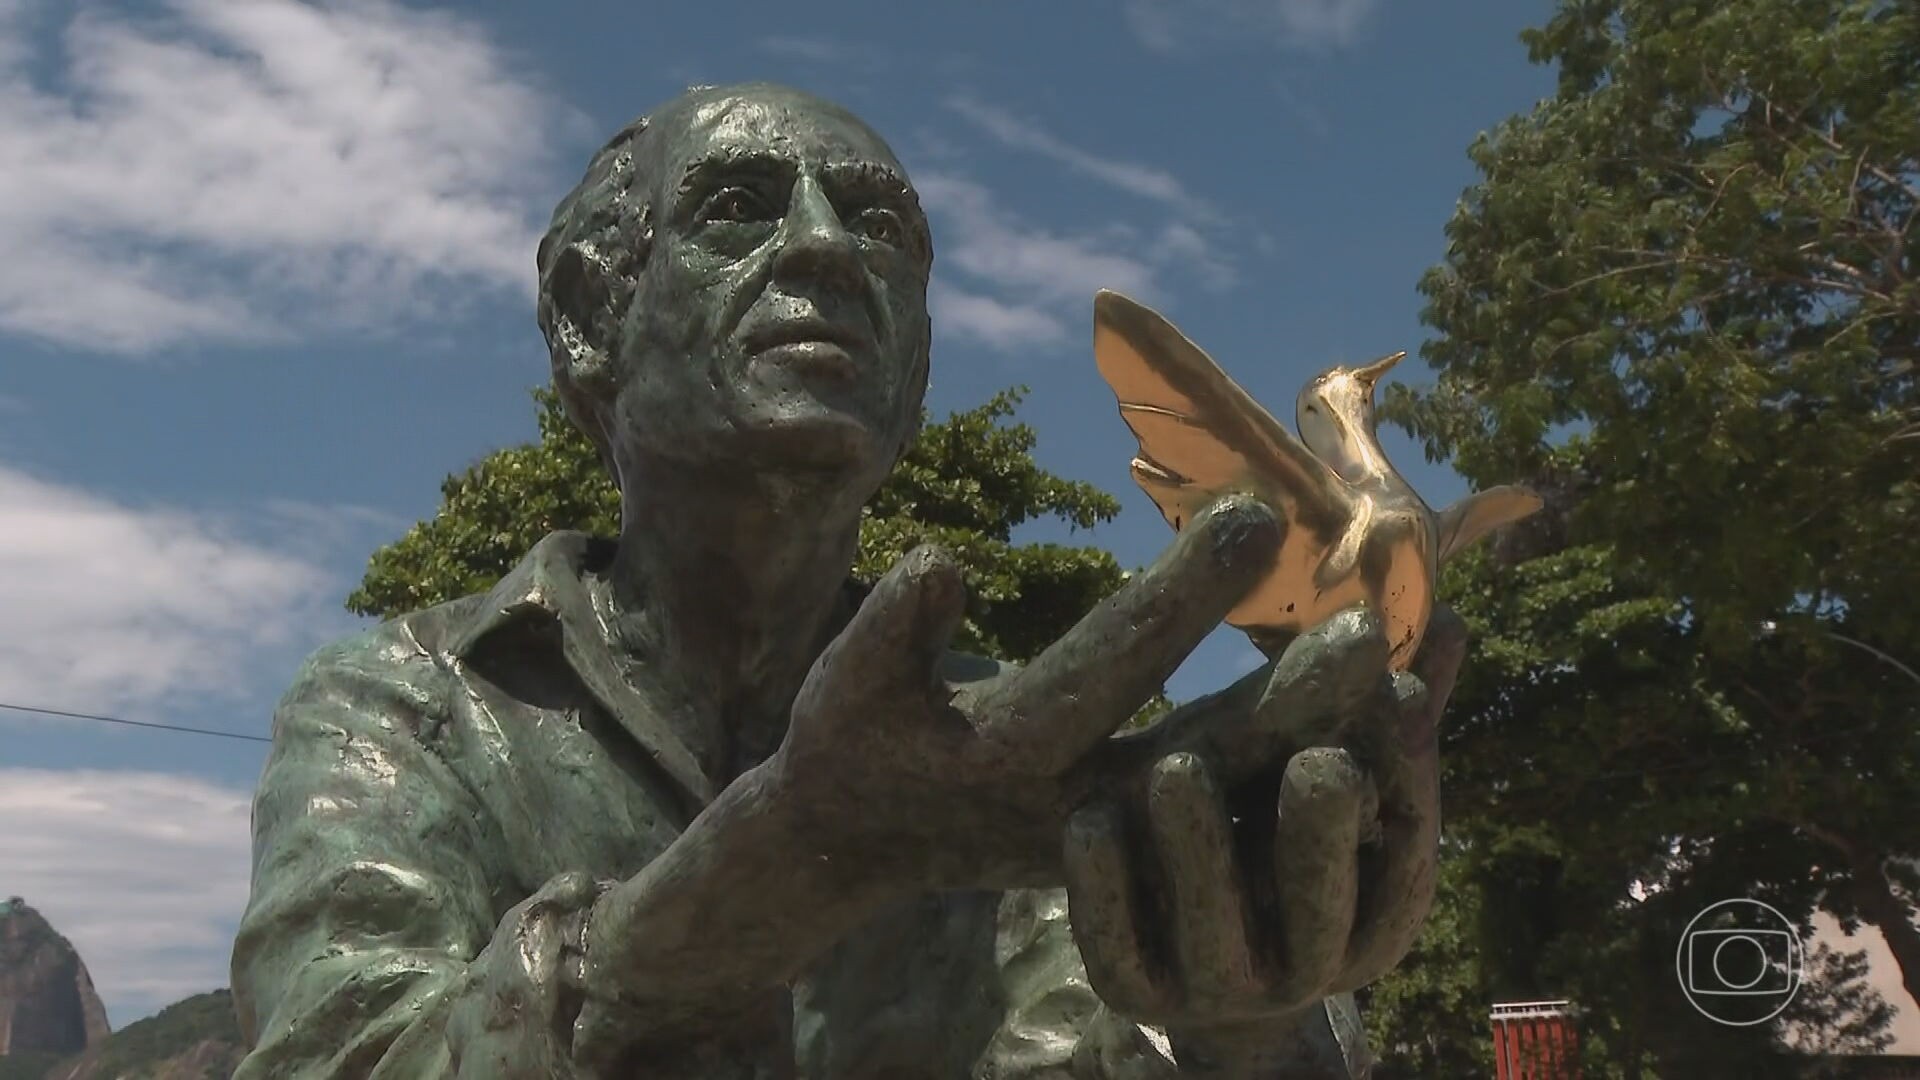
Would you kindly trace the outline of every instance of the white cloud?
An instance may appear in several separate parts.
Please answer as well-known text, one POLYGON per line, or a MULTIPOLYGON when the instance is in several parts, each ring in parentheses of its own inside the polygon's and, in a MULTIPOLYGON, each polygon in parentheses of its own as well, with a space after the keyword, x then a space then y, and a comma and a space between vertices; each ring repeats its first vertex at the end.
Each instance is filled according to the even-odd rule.
POLYGON ((1102 156, 1066 142, 1037 124, 1022 119, 1005 110, 958 95, 946 101, 949 108, 1002 144, 1036 153, 1109 186, 1143 198, 1158 201, 1188 215, 1208 219, 1214 218, 1214 212, 1186 189, 1179 179, 1166 171, 1143 164, 1102 156))
POLYGON ((372 546, 389 542, 405 533, 416 522, 401 515, 369 507, 346 504, 320 504, 288 499, 271 499, 261 509, 275 525, 271 532, 284 538, 285 552, 317 561, 348 551, 371 550, 372 546))
POLYGON ((65 771, 0 768, 0 895, 20 895, 76 946, 117 1026, 188 995, 227 985, 232 936, 247 898, 250 863, 250 793, 181 776, 131 771, 65 771))
POLYGON ((1070 305, 1088 305, 1097 288, 1111 288, 1139 295, 1154 290, 1153 267, 1116 247, 1111 237, 1060 234, 1028 222, 997 204, 990 190, 975 181, 948 174, 926 174, 916 179, 916 187, 936 227, 936 280, 932 293, 938 334, 950 333, 1006 351, 1056 342, 1064 332, 1063 316, 1070 305))
POLYGON ((1125 9, 1128 25, 1146 46, 1165 51, 1187 46, 1262 36, 1284 46, 1310 48, 1351 44, 1378 5, 1378 0, 1128 0, 1125 9))
POLYGON ((1031 346, 1053 344, 1065 339, 1068 331, 1060 318, 1038 308, 1005 302, 937 280, 929 288, 929 304, 937 332, 951 329, 961 336, 1003 351, 1012 351, 1031 346))
POLYGON ((983 184, 954 174, 930 173, 917 178, 916 187, 935 224, 937 260, 931 297, 938 335, 951 334, 1003 351, 1057 344, 1089 321, 1093 293, 1102 288, 1120 291, 1149 304, 1166 302, 1163 279, 1217 288, 1233 283, 1232 266, 1213 244, 1190 226, 1172 222, 1151 235, 1121 224, 1093 232, 1068 233, 1044 228, 1001 204, 983 184))
POLYGON ((1128 291, 1144 291, 1151 287, 1152 270, 1145 261, 1117 249, 1109 237, 1064 235, 1029 223, 997 205, 990 191, 979 183, 939 174, 919 181, 916 187, 935 213, 948 218, 941 258, 972 276, 987 280, 1018 294, 1052 299, 1067 298, 1090 300, 1094 290, 1103 286, 1128 291))
MULTIPOLYGON (((1094 291, 1106 287, 1152 303, 1164 284, 1216 290, 1230 288, 1237 279, 1230 250, 1243 239, 1225 237, 1222 216, 1171 173, 1146 164, 1109 157, 1070 143, 1037 123, 969 96, 948 97, 946 107, 997 143, 1035 155, 1098 184, 1153 203, 1152 227, 1115 223, 1092 232, 1064 232, 1039 226, 999 203, 985 186, 956 173, 936 172, 919 182, 921 195, 938 224, 939 276, 932 298, 938 327, 1004 352, 1055 344, 1067 337, 1069 326, 1084 320, 1094 291)), ((938 157, 952 167, 957 154, 942 153, 938 157)))
POLYGON ((546 165, 555 131, 573 135, 581 122, 513 71, 509 58, 470 19, 381 0, 165 0, 158 16, 143 19, 91 4, 54 25, 43 7, 0 8, 0 196, 0 328, 91 351, 138 352, 188 344, 282 340, 330 325, 377 326, 410 310, 456 303, 457 288, 530 292, 540 193, 553 189, 546 165), (35 81, 26 41, 59 39, 58 79, 35 81))
POLYGON ((1221 252, 1218 242, 1208 239, 1193 227, 1175 222, 1163 227, 1154 242, 1162 258, 1183 262, 1197 282, 1209 289, 1219 289, 1231 286, 1237 278, 1232 264, 1221 252))
POLYGON ((0 628, 0 701, 81 711, 144 713, 181 699, 204 703, 210 694, 257 691, 249 658, 319 631, 336 631, 345 616, 336 609, 339 586, 309 552, 296 554, 292 542, 270 544, 243 538, 231 524, 172 508, 135 508, 0 467, 0 628))

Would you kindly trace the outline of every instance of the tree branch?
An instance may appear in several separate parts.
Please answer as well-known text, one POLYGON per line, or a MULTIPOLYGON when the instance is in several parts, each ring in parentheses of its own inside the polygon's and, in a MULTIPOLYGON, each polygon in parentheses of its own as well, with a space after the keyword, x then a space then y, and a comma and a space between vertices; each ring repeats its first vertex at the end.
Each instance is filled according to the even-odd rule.
MULTIPOLYGON (((1850 156, 1850 152, 1832 135, 1801 119, 1795 111, 1785 106, 1776 105, 1764 91, 1750 90, 1751 95, 1763 104, 1768 112, 1767 131, 1785 142, 1784 135, 1774 131, 1771 121, 1771 113, 1777 110, 1789 122, 1806 132, 1833 152, 1843 157, 1850 156)), ((1920 200, 1920 189, 1906 182, 1896 174, 1879 165, 1866 165, 1866 172, 1892 187, 1903 192, 1911 199, 1920 200)), ((1864 150, 1860 159, 1864 165, 1866 157, 1864 150)))
POLYGON ((1912 910, 1893 890, 1883 868, 1884 856, 1837 829, 1812 822, 1797 822, 1798 827, 1811 836, 1832 847, 1842 855, 1848 866, 1850 891, 1860 916, 1880 930, 1901 971, 1903 986, 1910 998, 1920 1003, 1920 929, 1914 925, 1912 910))

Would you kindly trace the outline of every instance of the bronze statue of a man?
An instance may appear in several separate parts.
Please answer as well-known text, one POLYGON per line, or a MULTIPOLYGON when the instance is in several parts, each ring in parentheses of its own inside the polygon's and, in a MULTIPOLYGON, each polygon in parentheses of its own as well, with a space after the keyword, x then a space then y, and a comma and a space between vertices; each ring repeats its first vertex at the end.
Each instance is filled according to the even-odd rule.
POLYGON ((929 230, 904 171, 878 136, 841 108, 786 88, 753 85, 692 91, 624 130, 597 155, 540 246, 540 313, 561 398, 610 466, 625 501, 617 540, 555 533, 490 592, 400 618, 315 654, 282 702, 256 804, 253 891, 233 956, 235 997, 252 1049, 241 1078, 943 1078, 1362 1075, 1366 1056, 1346 993, 1388 970, 1408 948, 1431 902, 1438 817, 1433 725, 1460 652, 1458 630, 1442 621, 1414 675, 1389 675, 1378 620, 1351 612, 1295 640, 1275 662, 1141 734, 1112 736, 1265 571, 1286 526, 1251 498, 1226 499, 1181 533, 1166 554, 1024 669, 947 651, 965 597, 954 563, 936 549, 915 550, 868 592, 847 583, 863 507, 915 432, 929 365, 929 230))

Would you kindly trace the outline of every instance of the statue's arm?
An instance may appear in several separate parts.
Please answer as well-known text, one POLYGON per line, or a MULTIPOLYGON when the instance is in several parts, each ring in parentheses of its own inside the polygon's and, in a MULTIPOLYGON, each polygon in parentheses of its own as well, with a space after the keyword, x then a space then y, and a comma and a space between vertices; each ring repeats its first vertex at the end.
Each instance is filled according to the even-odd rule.
POLYGON ((455 998, 472 990, 498 928, 492 905, 493 891, 484 854, 491 849, 484 818, 446 763, 418 738, 445 699, 443 674, 431 657, 384 631, 322 650, 309 660, 276 711, 274 745, 255 800, 253 888, 232 957, 235 999, 243 1030, 254 1046, 237 1076, 295 1080, 379 1076, 433 1077, 454 1075, 445 1033, 455 998))
POLYGON ((836 863, 806 855, 805 827, 768 788, 765 769, 751 771, 726 789, 659 858, 632 879, 611 885, 564 873, 503 914, 517 896, 511 875, 490 864, 502 846, 487 816, 429 740, 463 690, 456 677, 402 631, 383 627, 376 635, 324 649, 308 662, 276 712, 274 745, 255 801, 253 889, 232 958, 236 1008, 252 1049, 238 1080, 629 1076, 635 1055, 645 1058, 651 1080, 749 1075, 770 1041, 760 1025, 788 1010, 782 985, 793 972, 860 922, 881 892, 853 887, 836 863))

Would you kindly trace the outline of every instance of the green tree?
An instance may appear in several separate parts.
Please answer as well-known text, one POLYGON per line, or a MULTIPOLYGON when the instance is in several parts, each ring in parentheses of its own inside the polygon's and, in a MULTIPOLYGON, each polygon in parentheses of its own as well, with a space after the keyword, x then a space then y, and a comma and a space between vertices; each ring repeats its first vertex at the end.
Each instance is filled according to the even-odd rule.
MULTIPOLYGON (((1032 457, 1036 434, 1027 424, 1009 423, 1025 391, 1015 388, 937 423, 926 423, 896 469, 866 508, 854 576, 870 584, 907 550, 924 541, 938 542, 953 551, 965 570, 973 601, 955 647, 1007 659, 1023 661, 1051 642, 1126 576, 1110 554, 1095 547, 1013 541, 1015 528, 1050 516, 1084 530, 1114 517, 1119 502, 1089 484, 1063 479, 1041 468, 1032 457)), ((611 536, 618 532, 619 498, 592 444, 571 425, 551 390, 536 390, 540 441, 496 451, 443 483, 440 511, 372 554, 365 576, 346 604, 354 613, 390 617, 484 590, 506 573, 536 541, 558 528, 611 536)))
POLYGON ((1372 1044, 1382 1061, 1375 1071, 1375 1080, 1424 1080, 1436 1077, 1486 1077, 1494 1075, 1495 1065, 1488 1016, 1489 992, 1477 952, 1481 919, 1480 893, 1469 877, 1473 865, 1456 839, 1444 838, 1442 844, 1439 887, 1432 912, 1415 947, 1393 975, 1360 992, 1372 1044))
MULTIPOLYGON (((1806 929, 1816 908, 1877 928, 1899 961, 1909 994, 1920 1000, 1920 932, 1913 923, 1920 798, 1920 597, 1920 295, 1914 223, 1920 212, 1920 8, 1881 0, 1564 0, 1545 26, 1522 35, 1534 61, 1558 65, 1558 93, 1479 139, 1469 151, 1481 174, 1447 226, 1448 255, 1422 282, 1434 387, 1391 390, 1382 412, 1476 484, 1529 480, 1549 494, 1550 511, 1448 568, 1443 589, 1477 636, 1443 736, 1449 818, 1484 925, 1474 951, 1493 996, 1572 996, 1600 1075, 1751 1076, 1784 1028, 1726 1029, 1705 1023, 1680 998, 1672 964, 1680 929, 1706 904, 1735 895, 1768 901, 1806 929)), ((1881 1040, 1886 1010, 1860 991, 1858 958, 1833 956, 1791 1017, 1810 1048, 1865 1048, 1881 1040)))

